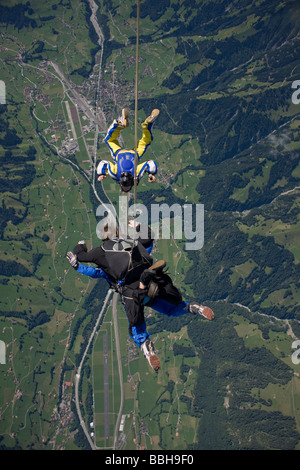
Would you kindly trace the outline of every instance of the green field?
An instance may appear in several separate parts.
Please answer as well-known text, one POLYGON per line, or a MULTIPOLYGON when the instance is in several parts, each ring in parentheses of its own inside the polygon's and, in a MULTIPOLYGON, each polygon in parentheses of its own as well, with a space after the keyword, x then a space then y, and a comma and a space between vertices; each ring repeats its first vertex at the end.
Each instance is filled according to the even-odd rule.
MULTIPOLYGON (((122 449, 133 449, 140 448, 155 449, 168 448, 172 445, 176 449, 184 448, 195 441, 198 420, 189 416, 187 406, 181 401, 181 397, 191 397, 196 377, 196 371, 199 364, 198 356, 186 357, 179 355, 174 356, 172 352, 175 344, 188 345, 188 338, 186 326, 176 334, 164 333, 152 336, 162 365, 157 375, 150 367, 148 363, 136 346, 128 336, 128 329, 127 320, 123 309, 119 303, 118 310, 118 327, 120 336, 124 397, 124 405, 122 411, 124 422, 123 431, 116 432, 119 439, 118 447, 122 449), (187 376, 182 376, 182 368, 187 372, 187 376), (184 432, 188 424, 189 433, 184 432), (162 442, 159 435, 163 436, 162 442)), ((114 432, 120 405, 120 389, 114 331, 115 326, 112 319, 111 308, 107 313, 97 336, 87 364, 92 369, 92 375, 83 380, 83 393, 82 398, 85 405, 86 424, 89 429, 88 417, 93 417, 94 427, 91 431, 95 433, 95 444, 99 449, 112 448, 114 440, 114 432), (104 425, 103 335, 107 335, 108 341, 109 387, 109 440, 105 440, 104 425), (93 411, 91 415, 90 403, 86 399, 86 395, 89 388, 88 383, 93 383, 93 411)), ((147 315, 153 316, 153 312, 147 311, 147 315)))

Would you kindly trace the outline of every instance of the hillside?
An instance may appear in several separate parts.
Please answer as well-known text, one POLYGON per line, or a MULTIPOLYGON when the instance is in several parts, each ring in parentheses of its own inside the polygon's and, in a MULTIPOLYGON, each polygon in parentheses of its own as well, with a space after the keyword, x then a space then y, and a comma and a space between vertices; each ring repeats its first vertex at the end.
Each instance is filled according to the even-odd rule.
MULTIPOLYGON (((140 16, 138 123, 156 106, 162 110, 153 128, 154 140, 146 154, 157 161, 159 168, 157 182, 150 187, 144 180, 139 185, 138 200, 149 208, 152 203, 203 204, 205 213, 203 249, 184 251, 184 240, 158 240, 153 255, 167 260, 171 274, 187 299, 195 298, 213 308, 217 317, 212 323, 189 316, 173 319, 147 311, 147 323, 164 362, 159 375, 149 374, 145 360, 128 347, 126 320, 119 310, 125 387, 125 409, 132 422, 122 449, 238 449, 300 449, 300 365, 292 362, 293 342, 300 337, 299 163, 300 105, 292 98, 300 72, 300 7, 297 1, 164 0, 141 1, 140 16)), ((122 3, 117 0, 51 0, 47 2, 2 0, 0 8, 1 40, 0 44, 1 78, 6 84, 6 105, 0 105, 0 187, 2 202, 0 209, 1 268, 0 279, 0 339, 6 343, 6 365, 1 365, 0 420, 0 448, 29 449, 73 449, 90 448, 80 427, 74 403, 75 374, 108 289, 105 282, 81 277, 70 268, 64 256, 81 239, 87 239, 89 247, 98 245, 96 208, 101 202, 118 201, 118 187, 107 177, 102 186, 95 182, 96 161, 109 157, 102 135, 123 106, 130 107, 130 127, 122 133, 124 145, 133 147, 136 12, 135 1, 122 3)), ((86 424, 93 419, 93 387, 99 387, 93 350, 89 350, 80 387, 81 404, 86 424)), ((112 368, 116 366, 114 349, 111 345, 112 368)), ((112 416, 120 403, 117 391, 112 416)), ((106 322, 112 338, 112 319, 106 322)), ((111 442, 101 442, 101 446, 109 449, 111 442)), ((118 386, 113 372, 113 391, 118 386)))

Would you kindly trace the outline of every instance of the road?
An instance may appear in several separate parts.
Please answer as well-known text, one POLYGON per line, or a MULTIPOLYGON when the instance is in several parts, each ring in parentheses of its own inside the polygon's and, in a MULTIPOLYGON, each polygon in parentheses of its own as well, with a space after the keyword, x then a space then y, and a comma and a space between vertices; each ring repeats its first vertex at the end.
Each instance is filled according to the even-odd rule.
POLYGON ((120 346, 117 315, 117 304, 118 294, 114 293, 113 301, 112 305, 113 309, 113 319, 115 335, 115 341, 117 354, 118 368, 120 383, 121 398, 120 399, 120 406, 118 415, 115 427, 114 440, 114 449, 118 448, 117 447, 117 442, 118 432, 120 424, 122 413, 124 401, 124 391, 123 378, 120 346))
MULTIPOLYGON (((103 112, 98 105, 101 101, 101 91, 102 61, 104 46, 104 37, 97 19, 96 13, 98 8, 94 0, 89 0, 92 13, 90 19, 98 36, 99 52, 99 70, 98 74, 96 96, 97 96, 95 110, 89 105, 85 96, 78 92, 75 85, 64 73, 60 65, 50 60, 48 64, 54 69, 54 73, 39 67, 27 64, 20 57, 19 64, 23 75, 23 67, 32 67, 40 70, 59 79, 63 87, 65 94, 76 107, 81 110, 91 121, 95 123, 95 134, 94 139, 93 152, 89 152, 87 144, 86 147, 93 174, 91 179, 88 179, 87 174, 73 162, 65 157, 66 162, 76 167, 79 172, 82 172, 91 185, 95 196, 101 205, 107 208, 107 204, 102 200, 98 193, 96 185, 96 159, 98 138, 100 130, 107 129, 107 124, 105 116, 103 112)), ((76 407, 80 423, 90 445, 92 450, 98 450, 92 439, 81 414, 79 398, 79 387, 82 368, 88 351, 103 315, 105 314, 107 304, 113 292, 110 288, 107 294, 103 305, 80 362, 75 378, 75 399, 76 407)), ((114 449, 117 445, 117 441, 118 431, 122 414, 124 400, 123 379, 119 338, 117 315, 117 300, 118 294, 114 293, 113 300, 113 316, 118 365, 121 393, 121 400, 120 407, 114 433, 114 449)), ((74 135, 76 134, 72 116, 67 105, 69 119, 74 135)), ((109 204, 112 204, 109 198, 105 192, 102 185, 102 189, 109 204)))
POLYGON ((101 310, 98 317, 95 325, 88 342, 84 352, 79 366, 76 373, 75 380, 75 399, 76 407, 80 423, 90 445, 92 450, 96 450, 96 447, 92 439, 81 414, 79 396, 79 386, 81 375, 82 368, 88 351, 91 344, 94 338, 94 336, 98 328, 100 321, 106 310, 107 305, 110 299, 113 292, 110 288, 108 291, 101 310))
POLYGON ((106 332, 104 335, 103 333, 103 357, 104 363, 103 361, 104 377, 104 428, 105 440, 108 441, 109 439, 109 384, 108 355, 108 337, 106 332))
POLYGON ((64 86, 64 90, 71 100, 76 103, 79 108, 83 111, 88 118, 96 124, 104 128, 105 127, 105 123, 97 117, 90 105, 89 106, 87 102, 83 95, 79 93, 73 83, 65 76, 63 71, 60 66, 60 65, 52 61, 49 61, 49 65, 53 67, 58 76, 59 76, 60 80, 64 86), (69 95, 72 94, 72 96, 69 95))
MULTIPOLYGON (((91 20, 99 39, 98 42, 101 53, 97 89, 96 111, 98 108, 98 116, 91 108, 84 97, 78 93, 70 80, 66 77, 58 64, 51 62, 51 64, 58 75, 66 90, 66 85, 73 96, 72 100, 86 115, 90 119, 95 122, 96 128, 94 140, 94 156, 96 156, 99 129, 106 129, 107 125, 104 113, 99 109, 97 105, 100 98, 101 90, 102 62, 102 58, 104 46, 104 37, 97 20, 96 13, 98 7, 93 0, 89 0, 90 6, 92 11, 91 20)), ((81 361, 76 374, 75 385, 75 397, 76 407, 80 423, 90 445, 92 450, 98 449, 91 437, 81 414, 79 399, 79 386, 82 367, 88 350, 93 340, 101 319, 105 313, 107 304, 113 292, 110 288, 107 294, 103 305, 94 328, 82 357, 81 361)), ((114 292, 112 300, 113 321, 114 325, 115 338, 121 394, 120 406, 114 433, 114 448, 116 450, 118 434, 124 401, 123 375, 122 370, 121 356, 117 315, 117 304, 118 294, 114 292)), ((95 171, 96 165, 94 160, 93 170, 94 174, 91 183, 95 196, 104 207, 106 205, 99 196, 95 186, 95 171)), ((105 393, 106 397, 105 420, 106 424, 105 429, 105 434, 107 438, 109 432, 108 417, 108 394, 105 393)), ((90 160, 92 164, 92 156, 89 155, 90 160)), ((108 384, 105 384, 107 393, 108 384)), ((111 202, 105 193, 105 195, 110 203, 111 202)))
MULTIPOLYGON (((117 312, 117 306, 118 294, 110 289, 107 294, 97 320, 86 347, 77 370, 75 378, 75 400, 77 412, 81 426, 93 451, 98 449, 90 435, 89 431, 82 416, 80 407, 79 392, 79 385, 81 377, 81 372, 87 353, 94 338, 95 333, 98 329, 101 320, 106 311, 107 305, 113 293, 112 303, 113 319, 114 327, 115 341, 117 356, 120 385, 121 394, 119 411, 115 427, 113 448, 116 449, 117 447, 118 432, 120 424, 124 401, 124 392, 123 377, 121 357, 117 312)), ((104 420, 108 420, 107 414, 109 410, 105 409, 106 415, 104 420)), ((108 432, 106 427, 106 436, 108 432)))
MULTIPOLYGON (((94 108, 89 105, 86 97, 79 92, 75 84, 67 77, 59 64, 53 61, 44 61, 44 65, 33 65, 23 61, 23 54, 25 50, 20 52, 17 61, 24 78, 24 68, 30 68, 35 69, 48 76, 59 80, 63 88, 65 96, 69 99, 71 103, 83 112, 89 120, 95 123, 95 133, 93 143, 93 150, 89 151, 85 139, 83 138, 91 165, 92 171, 92 177, 70 159, 63 157, 64 161, 73 167, 84 176, 91 186, 95 196, 101 205, 107 208, 107 203, 104 202, 99 195, 97 189, 100 185, 96 181, 96 159, 98 138, 100 132, 108 128, 105 116, 100 106, 101 100, 101 89, 103 72, 102 67, 102 60, 105 42, 103 34, 96 15, 98 7, 94 0, 89 0, 89 4, 91 9, 91 15, 90 20, 93 25, 98 36, 99 51, 97 52, 98 56, 99 69, 97 78, 96 103, 94 108)), ((98 450, 92 438, 81 413, 79 397, 79 390, 82 373, 82 369, 89 349, 94 339, 95 334, 99 327, 100 322, 105 314, 108 304, 114 292, 110 289, 107 294, 100 312, 83 354, 75 376, 75 402, 80 424, 92 450, 98 450)), ((123 379, 119 338, 117 315, 117 300, 118 294, 114 293, 113 298, 113 316, 116 348, 121 391, 121 402, 114 433, 114 448, 116 447, 119 427, 121 418, 124 400, 123 379)), ((76 133, 72 115, 70 110, 68 101, 66 101, 67 109, 70 123, 74 137, 76 138, 76 133)), ((33 89, 37 88, 36 84, 26 77, 33 89)), ((103 192, 109 204, 111 204, 110 200, 102 187, 103 192)), ((50 145, 58 152, 58 148, 52 142, 50 145)), ((41 132, 40 137, 45 139, 41 132)), ((12 48, 13 53, 17 52, 12 48)), ((36 120, 41 120, 37 116, 36 120)))

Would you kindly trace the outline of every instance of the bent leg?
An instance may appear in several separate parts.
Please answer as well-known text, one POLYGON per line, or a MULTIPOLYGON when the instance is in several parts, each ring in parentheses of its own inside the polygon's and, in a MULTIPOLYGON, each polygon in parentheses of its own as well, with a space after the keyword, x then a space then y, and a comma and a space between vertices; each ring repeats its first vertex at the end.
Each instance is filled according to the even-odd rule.
POLYGON ((125 288, 122 293, 122 303, 129 322, 129 333, 130 337, 134 340, 138 347, 150 336, 146 329, 146 324, 144 318, 144 305, 140 301, 138 294, 135 290, 125 288))
POLYGON ((157 166, 155 162, 156 161, 150 160, 144 163, 137 165, 137 172, 136 170, 137 178, 140 180, 143 176, 145 172, 150 174, 155 175, 157 172, 157 166))
POLYGON ((162 314, 166 315, 170 317, 176 317, 189 313, 187 308, 188 304, 187 302, 183 301, 182 301, 176 305, 170 303, 165 300, 160 298, 156 298, 152 304, 150 306, 156 311, 162 314))
POLYGON ((123 128, 124 127, 120 126, 117 120, 114 120, 107 133, 104 139, 104 141, 108 146, 112 156, 115 159, 117 152, 122 148, 118 141, 118 137, 120 133, 120 132, 123 128))
POLYGON ((137 152, 139 159, 142 157, 148 147, 151 143, 153 139, 153 137, 151 131, 152 123, 143 122, 142 125, 143 132, 142 137, 138 142, 137 145, 137 152))

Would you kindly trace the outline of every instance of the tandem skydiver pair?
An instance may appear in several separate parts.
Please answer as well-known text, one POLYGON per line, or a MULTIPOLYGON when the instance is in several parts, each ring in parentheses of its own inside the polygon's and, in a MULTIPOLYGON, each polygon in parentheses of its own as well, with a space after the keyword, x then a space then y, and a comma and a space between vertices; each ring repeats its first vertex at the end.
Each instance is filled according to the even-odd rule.
MULTIPOLYGON (((160 368, 160 361, 155 351, 154 345, 147 330, 144 313, 145 306, 150 306, 153 310, 170 317, 176 317, 190 313, 196 315, 200 315, 209 320, 214 319, 214 312, 208 307, 204 306, 197 302, 189 302, 184 301, 180 292, 174 285, 170 277, 165 271, 166 263, 162 260, 155 262, 150 254, 153 246, 153 241, 151 229, 148 230, 149 235, 148 239, 122 237, 118 232, 110 233, 106 225, 103 231, 101 245, 88 251, 85 241, 80 241, 67 256, 69 262, 77 272, 94 278, 104 278, 109 283, 110 287, 114 289, 120 294, 122 303, 129 322, 129 335, 141 350, 152 368, 156 371, 160 368), (89 263, 94 263, 96 267, 83 265, 82 262, 89 263)), ((134 230, 143 232, 138 224, 134 230)))

